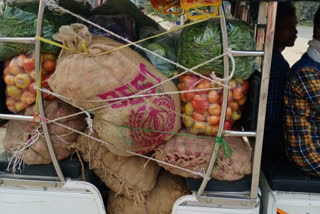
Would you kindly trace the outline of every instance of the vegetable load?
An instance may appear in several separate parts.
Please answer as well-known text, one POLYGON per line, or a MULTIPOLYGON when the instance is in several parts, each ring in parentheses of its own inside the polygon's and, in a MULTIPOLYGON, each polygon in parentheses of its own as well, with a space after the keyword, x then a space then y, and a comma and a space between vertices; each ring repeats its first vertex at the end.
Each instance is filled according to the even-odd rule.
MULTIPOLYGON (((15 113, 21 111, 27 107, 33 104, 36 100, 36 91, 35 87, 36 85, 35 81, 36 76, 35 71, 35 59, 33 54, 25 55, 26 54, 21 54, 15 57, 10 60, 5 60, 5 65, 3 77, 6 84, 6 96, 7 94, 6 103, 7 107, 11 112, 15 113)), ((42 87, 49 89, 48 80, 49 76, 54 72, 56 65, 56 56, 52 54, 41 54, 41 65, 42 87)), ((55 97, 46 93, 42 93, 43 98, 53 99, 55 97)))
MULTIPOLYGON (((209 60, 222 54, 223 54, 221 30, 219 20, 210 20, 205 22, 200 23, 184 28, 181 33, 178 48, 178 62, 188 68, 191 68, 209 60)), ((242 22, 235 20, 227 20, 227 30, 229 47, 235 50, 256 50, 253 31, 250 26, 242 22)), ((235 60, 235 72, 234 77, 245 79, 248 79, 255 69, 255 57, 237 57, 235 60)), ((224 69, 223 58, 218 59, 200 67, 196 71, 202 74, 210 74, 214 71, 219 76, 223 77, 224 69)))
MULTIPOLYGON (((196 172, 200 172, 204 170, 207 170, 215 144, 214 140, 209 138, 201 137, 188 136, 186 131, 184 130, 180 131, 181 135, 177 135, 165 144, 160 146, 156 149, 155 156, 156 159, 196 172)), ((240 179, 251 173, 252 164, 251 161, 252 150, 248 144, 240 137, 224 137, 224 140, 231 146, 232 153, 230 157, 226 157, 222 145, 217 155, 220 161, 216 161, 212 172, 211 177, 218 180, 226 180, 231 181, 240 179)), ((158 164, 173 174, 176 174, 185 177, 196 178, 200 178, 200 176, 160 163, 158 164)))
MULTIPOLYGON (((207 79, 201 78, 195 75, 182 75, 180 78, 180 82, 178 85, 179 90, 184 91, 190 91, 181 94, 180 96, 182 103, 182 108, 183 116, 182 114, 183 123, 189 132, 193 134, 197 134, 216 135, 218 130, 220 119, 222 112, 223 90, 222 86, 215 82, 211 82, 207 79), (193 91, 191 90, 203 90, 201 91, 193 91)), ((241 118, 242 108, 246 100, 249 87, 249 83, 248 80, 244 80, 238 78, 230 80, 229 84, 228 101, 226 112, 226 119, 224 125, 224 130, 230 130, 233 124, 241 118)))

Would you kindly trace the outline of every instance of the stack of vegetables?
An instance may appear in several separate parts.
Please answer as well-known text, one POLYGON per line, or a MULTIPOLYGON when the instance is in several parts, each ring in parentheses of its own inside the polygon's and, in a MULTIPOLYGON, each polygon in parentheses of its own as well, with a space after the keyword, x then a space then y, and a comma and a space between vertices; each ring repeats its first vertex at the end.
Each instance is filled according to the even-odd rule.
MULTIPOLYGON (((212 136, 217 134, 222 111, 223 84, 228 83, 229 89, 224 129, 229 130, 240 119, 249 89, 248 79, 255 69, 255 58, 237 58, 234 78, 229 81, 210 81, 205 78, 214 72, 219 77, 223 77, 223 62, 221 58, 195 70, 203 76, 187 73, 177 78, 175 83, 167 80, 181 72, 176 66, 147 52, 139 52, 134 48, 124 47, 109 34, 96 28, 77 23, 73 18, 58 22, 57 18, 51 19, 52 15, 45 17, 43 37, 59 42, 75 51, 63 50, 48 44, 42 45, 41 66, 42 87, 62 96, 64 101, 43 92, 43 97, 54 99, 45 103, 45 110, 49 120, 78 112, 77 107, 89 111, 94 122, 84 131, 86 125, 84 115, 64 120, 60 123, 93 136, 95 140, 82 136, 78 137, 73 131, 50 124, 50 134, 53 139, 54 148, 59 160, 69 157, 74 150, 78 151, 82 157, 111 190, 108 211, 112 213, 140 213, 146 209, 152 214, 159 213, 170 213, 175 200, 188 192, 183 179, 168 172, 184 177, 200 178, 167 165, 171 164, 195 171, 199 171, 207 167, 213 150, 212 136), (156 157, 162 164, 150 163, 141 157, 134 156, 135 153, 156 157), (170 195, 163 204, 156 201, 164 195, 170 195), (141 93, 141 96, 133 97, 136 93, 141 93), (123 203, 118 206, 112 206, 116 203, 123 203), (138 172, 138 176, 131 176, 138 172)), ((222 54, 222 43, 220 26, 216 19, 185 27, 180 34, 169 35, 143 42, 143 47, 184 66, 190 68, 222 54)), ((34 61, 32 45, 0 43, 0 60, 5 60, 4 77, 7 96, 6 103, 10 112, 31 116, 36 99, 34 61)), ((162 29, 125 0, 109 0, 106 4, 88 13, 80 14, 98 22, 132 41, 143 38, 143 34, 152 31, 158 32, 162 29)), ((6 139, 8 152, 14 153, 13 149, 26 147, 26 162, 30 164, 42 164, 51 162, 41 129, 36 122, 30 125, 11 123, 10 127, 26 127, 16 132, 10 132, 6 139), (33 135, 29 136, 28 132, 39 134, 35 141, 33 135), (15 140, 21 135, 24 139, 15 140)), ((235 152, 226 157, 221 150, 216 154, 221 160, 221 171, 211 177, 221 180, 235 180, 243 177, 251 172, 251 148, 239 138, 231 138, 226 140, 235 152)), ((5 7, 0 16, 1 36, 12 37, 34 36, 36 17, 33 7, 5 7), (8 28, 14 23, 20 24, 16 30, 8 28)), ((238 21, 228 21, 227 27, 230 47, 237 50, 253 50, 255 46, 250 26, 238 21)))

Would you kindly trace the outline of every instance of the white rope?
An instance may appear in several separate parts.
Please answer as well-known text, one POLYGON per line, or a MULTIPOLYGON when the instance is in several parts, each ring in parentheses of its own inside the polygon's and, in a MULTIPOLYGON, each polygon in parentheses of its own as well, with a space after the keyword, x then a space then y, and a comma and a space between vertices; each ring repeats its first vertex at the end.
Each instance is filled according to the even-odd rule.
MULTIPOLYGON (((211 88, 197 89, 183 90, 177 91, 167 92, 148 94, 137 94, 133 96, 135 97, 129 96, 125 96, 116 98, 112 98, 103 100, 77 100, 77 102, 90 102, 94 103, 99 102, 103 102, 120 101, 127 100, 135 98, 145 97, 156 96, 168 95, 181 94, 191 92, 197 92, 213 90, 221 89, 221 87, 209 87, 211 88)), ((62 99, 65 100, 74 100, 74 99, 55 93, 45 88, 41 88, 35 87, 36 90, 39 90, 46 93, 62 99)), ((85 110, 84 114, 85 113, 86 113, 91 110, 85 110)), ((232 88, 230 87, 228 86, 228 88, 232 88)), ((116 103, 112 103, 112 105, 114 104, 116 103)), ((195 86, 197 83, 196 81, 195 86)))
POLYGON ((9 171, 12 169, 14 173, 17 170, 15 169, 21 170, 21 167, 23 163, 24 155, 24 151, 38 141, 39 138, 41 134, 38 127, 37 129, 36 129, 34 129, 31 134, 31 138, 26 141, 25 143, 17 145, 17 146, 12 148, 11 150, 13 153, 12 152, 12 157, 10 157, 8 166, 7 167, 7 171, 9 171), (11 164, 12 164, 12 168, 10 169, 11 164))

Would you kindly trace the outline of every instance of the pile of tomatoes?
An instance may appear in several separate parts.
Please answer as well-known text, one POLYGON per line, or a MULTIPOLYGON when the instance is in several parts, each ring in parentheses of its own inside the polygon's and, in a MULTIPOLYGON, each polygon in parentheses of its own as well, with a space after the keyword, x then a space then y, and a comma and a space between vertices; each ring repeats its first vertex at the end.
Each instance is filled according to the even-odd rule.
MULTIPOLYGON (((4 66, 3 77, 6 84, 6 96, 7 94, 6 103, 7 107, 11 112, 15 113, 20 111, 26 108, 34 103, 36 99, 35 80, 35 59, 32 53, 28 56, 29 55, 21 54, 15 57, 10 60, 6 60, 4 66)), ((54 72, 56 65, 56 56, 51 54, 41 54, 41 65, 42 87, 49 89, 48 80, 49 76, 54 72)), ((41 93, 43 97, 53 99, 54 97, 45 93, 41 93)))
MULTIPOLYGON (((182 105, 182 117, 184 125, 191 134, 197 134, 216 135, 219 127, 220 119, 222 112, 223 90, 223 83, 212 82, 206 79, 191 74, 189 75, 182 75, 179 79, 178 89, 181 91, 189 91, 180 94, 182 105), (202 90, 200 91, 191 91, 193 90, 202 90)), ((235 122, 241 118, 241 107, 244 105, 249 88, 249 81, 236 78, 229 81, 228 102, 226 112, 226 119, 224 125, 224 130, 230 130, 235 122)))

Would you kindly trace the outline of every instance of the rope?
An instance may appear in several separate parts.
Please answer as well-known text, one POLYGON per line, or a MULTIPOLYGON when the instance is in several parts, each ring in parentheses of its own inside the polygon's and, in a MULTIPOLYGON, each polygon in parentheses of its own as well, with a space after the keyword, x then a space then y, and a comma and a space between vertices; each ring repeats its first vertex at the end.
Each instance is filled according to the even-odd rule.
POLYGON ((223 150, 223 154, 226 158, 230 158, 232 154, 232 149, 230 145, 224 140, 224 135, 220 136, 216 136, 215 141, 215 142, 217 145, 218 146, 216 150, 215 149, 216 154, 216 158, 218 166, 217 167, 218 170, 220 168, 221 160, 219 156, 219 147, 222 146, 223 150))
POLYGON ((101 143, 112 147, 117 150, 128 153, 129 154, 137 156, 144 158, 148 160, 154 161, 171 167, 176 168, 180 170, 185 171, 187 172, 201 177, 204 178, 206 177, 204 171, 205 173, 204 169, 198 172, 193 171, 188 169, 183 168, 176 165, 171 164, 164 161, 158 160, 154 158, 143 155, 135 152, 129 151, 119 148, 116 146, 108 142, 84 133, 72 128, 67 126, 60 123, 55 122, 51 120, 50 122, 62 127, 68 129, 81 135, 89 138, 96 141, 101 143))

